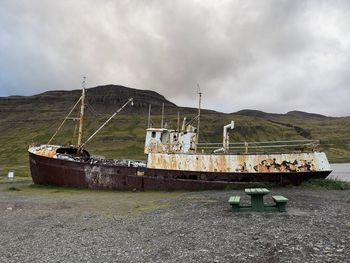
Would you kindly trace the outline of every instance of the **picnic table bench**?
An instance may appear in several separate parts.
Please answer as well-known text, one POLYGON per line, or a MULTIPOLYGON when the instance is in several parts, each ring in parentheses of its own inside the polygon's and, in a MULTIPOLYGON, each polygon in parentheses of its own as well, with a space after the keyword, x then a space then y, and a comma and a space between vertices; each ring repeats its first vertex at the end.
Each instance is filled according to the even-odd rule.
POLYGON ((232 209, 234 212, 238 212, 239 210, 240 196, 231 196, 229 200, 230 206, 231 204, 232 209))
POLYGON ((276 205, 272 206, 268 206, 264 205, 264 195, 265 195, 271 192, 266 188, 247 188, 246 190, 245 188, 245 193, 251 197, 251 206, 244 206, 240 205, 240 196, 231 196, 229 199, 229 204, 231 205, 232 211, 236 212, 243 211, 267 212, 279 211, 280 212, 286 212, 286 206, 288 199, 282 196, 271 196, 274 201, 276 205))
POLYGON ((288 199, 282 196, 272 196, 273 199, 276 204, 277 209, 281 212, 286 212, 286 206, 288 199))

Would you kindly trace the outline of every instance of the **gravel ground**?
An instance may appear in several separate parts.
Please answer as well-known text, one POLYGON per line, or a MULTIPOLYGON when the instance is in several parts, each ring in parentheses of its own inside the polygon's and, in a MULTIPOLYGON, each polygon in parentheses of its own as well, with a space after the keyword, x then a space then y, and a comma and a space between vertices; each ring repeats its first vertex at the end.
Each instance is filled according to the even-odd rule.
MULTIPOLYGON (((0 187, 0 262, 350 262, 350 191, 315 190, 302 188, 279 188, 271 189, 272 194, 280 194, 290 199, 287 213, 232 213, 227 201, 230 195, 240 195, 244 204, 251 202, 242 190, 230 191, 172 192, 119 192, 66 190, 58 188, 38 188, 28 187, 29 183, 13 184, 22 191, 8 191, 10 184, 2 183, 0 187)), ((272 204, 272 199, 267 195, 266 202, 272 204)))

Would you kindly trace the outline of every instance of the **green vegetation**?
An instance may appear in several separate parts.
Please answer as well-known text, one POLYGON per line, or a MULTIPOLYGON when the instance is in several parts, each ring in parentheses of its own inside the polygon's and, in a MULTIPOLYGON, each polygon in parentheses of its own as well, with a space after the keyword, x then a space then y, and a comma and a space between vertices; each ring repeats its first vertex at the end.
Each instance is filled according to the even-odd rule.
POLYGON ((313 179, 303 182, 302 186, 308 188, 320 188, 330 190, 349 190, 350 188, 350 183, 342 181, 327 179, 313 179))
MULTIPOLYGON (((200 137, 199 141, 205 143, 222 141, 222 127, 231 121, 235 120, 235 129, 230 132, 230 142, 288 140, 299 139, 320 139, 322 147, 331 163, 350 162, 350 117, 336 118, 299 113, 279 115, 275 114, 250 114, 242 112, 238 114, 225 114, 207 110, 202 110, 200 137)), ((44 95, 11 99, 0 99, 0 176, 5 176, 9 170, 13 170, 16 176, 25 177, 30 175, 27 150, 29 145, 47 143, 69 110, 74 104, 80 93, 78 90, 69 92, 49 92, 44 95)), ((147 125, 148 102, 159 106, 152 108, 152 121, 155 126, 160 126, 160 105, 162 97, 152 93, 148 98, 145 90, 138 95, 137 91, 120 89, 121 93, 113 95, 113 90, 109 89, 103 93, 98 87, 94 90, 89 88, 88 96, 93 107, 104 114, 98 114, 87 111, 85 122, 84 139, 88 138, 119 106, 113 103, 122 103, 127 95, 121 92, 131 92, 133 97, 139 96, 134 108, 129 107, 114 119, 95 137, 86 145, 86 149, 92 154, 117 159, 145 159, 146 157, 143 152, 145 129, 147 125)), ((179 111, 182 119, 185 115, 188 121, 196 115, 196 110, 188 108, 176 108, 165 101, 170 106, 165 108, 165 121, 170 128, 177 128, 177 111, 179 111)), ((77 139, 73 134, 77 122, 69 120, 52 143, 67 145, 75 144, 77 139)))
POLYGON ((135 192, 125 191, 97 190, 83 189, 59 187, 35 185, 31 185, 28 183, 9 183, 5 185, 0 185, 0 191, 5 191, 9 192, 13 195, 29 196, 40 196, 50 204, 51 200, 55 200, 55 205, 52 207, 56 210, 66 210, 73 209, 76 211, 88 211, 111 218, 117 215, 137 216, 137 215, 168 207, 172 204, 172 200, 180 200, 183 196, 183 191, 155 191, 135 192))
MULTIPOLYGON (((8 124, 5 120, 0 120, 0 175, 4 176, 10 170, 14 170, 16 176, 29 176, 27 149, 30 144, 47 143, 61 121, 62 117, 52 115, 49 121, 36 120, 18 123, 14 120, 8 124), (15 123, 15 128, 11 126, 15 123)), ((222 114, 202 114, 200 142, 220 142, 222 138, 222 126, 235 119, 236 130, 230 132, 230 142, 305 139, 294 128, 274 123, 258 117, 222 114)), ((143 152, 144 139, 147 122, 147 115, 120 115, 108 125, 94 138, 85 146, 91 154, 103 156, 107 158, 124 159, 145 159, 146 157, 143 152)), ((350 162, 350 133, 341 134, 336 132, 337 127, 344 126, 350 127, 350 121, 346 122, 333 118, 325 124, 321 121, 284 120, 302 126, 311 133, 313 139, 321 139, 323 149, 331 162, 350 162)), ((75 124, 69 121, 53 141, 54 143, 70 145, 76 141, 72 139, 75 124)), ((84 135, 85 139, 96 130, 103 120, 88 116, 84 135)), ((177 121, 177 115, 167 115, 166 120, 175 128, 177 121)), ((160 123, 160 116, 153 116, 154 123, 160 123)), ((48 115, 47 111, 42 117, 48 115)))
POLYGON ((12 186, 7 189, 10 191, 20 191, 22 190, 13 186, 12 186))

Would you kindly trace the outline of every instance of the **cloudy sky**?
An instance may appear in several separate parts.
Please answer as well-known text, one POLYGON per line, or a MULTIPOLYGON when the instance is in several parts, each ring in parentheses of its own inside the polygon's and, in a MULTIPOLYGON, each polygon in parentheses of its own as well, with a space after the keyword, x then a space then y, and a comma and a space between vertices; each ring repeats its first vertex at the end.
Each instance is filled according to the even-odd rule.
POLYGON ((196 106, 197 82, 202 89, 204 107, 226 112, 232 112, 244 109, 253 109, 271 112, 284 113, 291 110, 300 110, 334 116, 350 116, 350 1, 329 0, 303 1, 234 0, 230 1, 182 0, 128 0, 113 1, 75 0, 46 1, 42 0, 0 0, 0 96, 17 95, 32 95, 48 90, 80 88, 82 77, 86 75, 88 87, 106 84, 118 84, 134 88, 155 90, 180 106, 196 106))

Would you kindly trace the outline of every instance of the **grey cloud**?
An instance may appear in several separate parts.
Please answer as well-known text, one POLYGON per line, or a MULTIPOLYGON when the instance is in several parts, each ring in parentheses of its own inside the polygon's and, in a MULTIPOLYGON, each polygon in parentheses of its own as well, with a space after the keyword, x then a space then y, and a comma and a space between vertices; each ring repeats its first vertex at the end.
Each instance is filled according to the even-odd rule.
POLYGON ((346 30, 349 26, 349 5, 347 1, 221 1, 107 1, 38 1, 4 1, 0 5, 0 96, 19 94, 29 95, 51 89, 79 89, 82 76, 87 75, 89 86, 111 83, 142 89, 153 89, 179 105, 196 106, 196 86, 198 82, 204 94, 203 100, 205 107, 227 112, 248 108, 273 112, 285 112, 291 110, 301 110, 336 116, 350 115, 346 97, 350 99, 349 79, 348 75, 350 40, 346 30))

